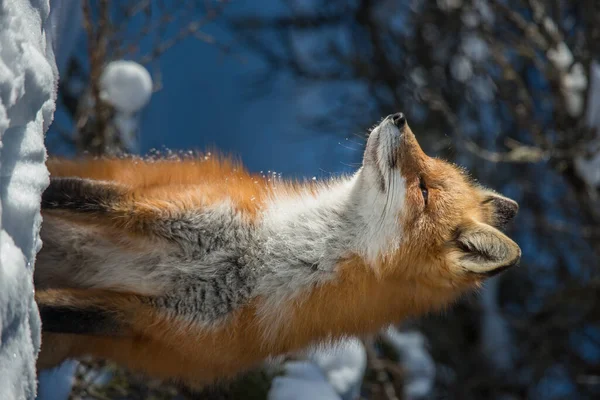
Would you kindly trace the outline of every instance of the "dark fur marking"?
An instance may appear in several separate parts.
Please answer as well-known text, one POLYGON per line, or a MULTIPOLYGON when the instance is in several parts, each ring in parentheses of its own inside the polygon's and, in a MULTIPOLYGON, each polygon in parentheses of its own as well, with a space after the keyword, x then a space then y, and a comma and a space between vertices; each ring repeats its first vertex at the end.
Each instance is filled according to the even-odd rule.
POLYGON ((378 134, 372 139, 373 143, 368 143, 364 154, 363 165, 368 163, 372 163, 372 165, 375 169, 377 174, 377 183, 381 192, 385 192, 386 188, 386 184, 384 175, 379 166, 378 159, 378 150, 380 143, 381 138, 379 137, 382 136, 378 134))
POLYGON ((378 175, 378 180, 379 188, 381 192, 385 192, 386 188, 385 179, 383 173, 380 169, 377 161, 378 155, 378 150, 380 142, 380 135, 375 136, 375 143, 371 147, 372 150, 370 156, 378 175))
POLYGON ((481 273, 477 273, 470 271, 468 272, 476 274, 480 276, 485 276, 486 278, 490 278, 499 274, 513 267, 518 266, 518 265, 520 261, 520 257, 517 257, 516 259, 505 265, 496 268, 490 271, 481 273))
POLYGON ((66 209, 81 212, 109 212, 112 205, 120 201, 124 195, 124 191, 117 186, 110 183, 79 178, 64 178, 51 178, 49 187, 44 192, 42 196, 42 209, 66 209))
POLYGON ((494 208, 493 212, 496 226, 501 229, 505 227, 509 221, 510 221, 517 215, 519 207, 517 203, 513 200, 498 196, 491 196, 481 203, 483 204, 491 203, 494 208))
POLYGON ((483 273, 483 275, 489 278, 497 275, 511 268, 517 264, 518 263, 511 263, 494 269, 490 271, 483 273))
POLYGON ((51 306, 40 304, 39 309, 42 322, 42 330, 45 332, 71 334, 114 336, 123 336, 124 332, 123 325, 116 318, 116 314, 101 308, 93 307, 83 309, 64 306, 51 306))

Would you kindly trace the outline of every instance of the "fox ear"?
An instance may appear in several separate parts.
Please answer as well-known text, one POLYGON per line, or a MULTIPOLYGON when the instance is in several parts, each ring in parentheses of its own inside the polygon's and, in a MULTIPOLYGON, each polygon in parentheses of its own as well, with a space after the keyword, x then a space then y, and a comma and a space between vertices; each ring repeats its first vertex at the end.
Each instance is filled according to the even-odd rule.
POLYGON ((520 261, 521 251, 517 244, 497 229, 489 225, 482 223, 475 222, 459 229, 453 243, 457 251, 457 262, 460 267, 469 272, 491 276, 517 264, 520 261))
POLYGON ((494 225, 502 229, 507 223, 515 217, 518 211, 519 207, 518 203, 513 200, 498 194, 492 191, 486 190, 484 203, 492 204, 492 213, 494 221, 494 225))

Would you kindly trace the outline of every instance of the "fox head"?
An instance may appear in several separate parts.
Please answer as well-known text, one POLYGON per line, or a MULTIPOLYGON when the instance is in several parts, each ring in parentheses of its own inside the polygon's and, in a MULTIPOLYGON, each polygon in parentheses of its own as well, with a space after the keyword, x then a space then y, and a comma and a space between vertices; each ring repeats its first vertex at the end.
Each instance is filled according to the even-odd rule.
POLYGON ((399 113, 388 116, 371 131, 366 147, 362 166, 356 177, 354 200, 365 228, 361 240, 364 257, 384 272, 401 274, 403 278, 424 278, 434 285, 446 286, 458 283, 470 283, 477 282, 517 264, 520 258, 521 252, 517 244, 499 230, 518 213, 518 206, 516 202, 474 183, 461 169, 445 161, 427 156, 420 147, 403 114, 399 113))

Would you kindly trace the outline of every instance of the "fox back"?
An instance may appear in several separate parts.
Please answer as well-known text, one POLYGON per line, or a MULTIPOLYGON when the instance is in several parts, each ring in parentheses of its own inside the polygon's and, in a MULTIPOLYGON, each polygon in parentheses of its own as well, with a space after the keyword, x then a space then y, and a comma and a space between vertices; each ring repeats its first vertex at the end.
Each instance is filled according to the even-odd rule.
POLYGON ((386 117, 369 135, 361 167, 354 175, 323 182, 292 182, 247 173, 239 163, 223 157, 172 160, 114 159, 49 160, 51 182, 43 197, 42 249, 38 256, 34 279, 43 325, 43 341, 38 366, 50 367, 65 359, 87 355, 109 359, 160 378, 178 380, 194 388, 237 374, 271 358, 344 337, 372 333, 390 324, 449 305, 462 294, 479 286, 486 278, 519 263, 520 248, 499 230, 517 213, 517 203, 474 183, 460 168, 424 154, 401 113, 386 117))

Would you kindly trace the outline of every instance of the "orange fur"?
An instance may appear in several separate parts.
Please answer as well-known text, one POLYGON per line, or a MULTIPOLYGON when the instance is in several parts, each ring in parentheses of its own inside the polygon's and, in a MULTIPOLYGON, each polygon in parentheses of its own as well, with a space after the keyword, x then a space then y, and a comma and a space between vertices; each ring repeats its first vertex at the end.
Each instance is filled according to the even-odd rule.
POLYGON ((301 350, 321 338, 338 339, 345 336, 371 333, 394 321, 442 307, 453 300, 469 286, 467 281, 456 282, 456 287, 448 287, 440 282, 416 277, 408 279, 401 273, 379 276, 357 257, 340 264, 340 276, 336 281, 321 286, 290 304, 289 314, 285 324, 267 343, 264 339, 264 330, 270 328, 261 322, 256 312, 260 299, 237 312, 218 329, 202 329, 175 318, 168 318, 154 309, 137 301, 135 295, 98 293, 74 290, 46 291, 38 294, 37 298, 42 304, 64 303, 81 306, 99 306, 119 311, 131 325, 129 336, 116 338, 73 335, 45 335, 40 358, 40 366, 51 365, 53 356, 59 359, 89 355, 113 360, 121 364, 157 377, 175 379, 196 387, 231 376, 258 365, 269 356, 301 350), (59 345, 58 355, 51 353, 59 345), (50 353, 45 355, 46 347, 50 353))
POLYGON ((231 202, 232 206, 250 218, 254 218, 270 192, 272 187, 270 180, 258 175, 251 175, 237 162, 228 158, 214 156, 173 160, 161 159, 152 161, 135 158, 113 158, 69 160, 61 159, 49 159, 47 164, 51 177, 78 177, 112 182, 123 186, 126 194, 122 202, 114 207, 113 219, 95 215, 79 215, 59 210, 47 210, 43 214, 96 225, 107 225, 123 230, 127 235, 146 234, 158 215, 169 218, 185 212, 216 204, 226 199, 231 202))
MULTIPOLYGON (((484 277, 464 272, 451 262, 453 249, 448 245, 453 239, 457 226, 469 226, 473 221, 493 224, 493 209, 483 201, 486 194, 453 165, 425 156, 411 132, 407 131, 399 159, 406 184, 405 206, 399 217, 404 236, 400 247, 373 266, 355 254, 338 262, 336 279, 308 289, 279 307, 286 317, 282 324, 276 317, 260 314, 263 299, 257 298, 236 311, 217 327, 203 328, 181 319, 169 317, 140 300, 135 294, 73 289, 40 291, 35 297, 40 304, 103 308, 115 312, 128 327, 124 337, 100 337, 44 333, 39 365, 44 368, 66 358, 88 355, 109 359, 157 377, 176 379, 193 386, 199 386, 221 378, 226 378, 259 364, 268 357, 297 351, 313 343, 375 332, 388 324, 446 306, 467 290, 478 286, 484 277), (425 208, 419 183, 424 178, 429 188, 429 205, 425 208)), ((247 173, 237 162, 214 157, 209 159, 144 161, 138 159, 84 160, 76 161, 50 160, 48 166, 52 176, 77 177, 115 182, 123 186, 127 192, 125 201, 117 206, 118 218, 109 220, 87 216, 75 217, 80 223, 111 224, 107 232, 144 233, 146 223, 161 213, 167 216, 212 205, 227 199, 253 223, 275 190, 293 193, 308 186, 289 184, 275 185, 267 179, 247 173)), ((44 211, 44 217, 75 218, 62 211, 44 211)))
MULTIPOLYGON (((65 160, 61 159, 50 159, 47 164, 52 177, 82 177, 90 179, 110 181, 124 185, 128 188, 128 196, 138 204, 141 211, 161 209, 166 211, 170 210, 191 209, 216 203, 226 195, 238 209, 250 213, 254 213, 267 194, 270 186, 263 176, 249 174, 239 162, 219 156, 202 157, 177 160, 161 159, 153 161, 131 158, 65 160)), ((124 207, 123 212, 131 211, 124 207)))

